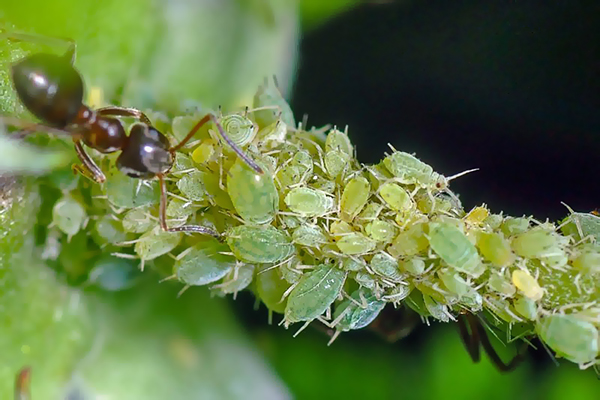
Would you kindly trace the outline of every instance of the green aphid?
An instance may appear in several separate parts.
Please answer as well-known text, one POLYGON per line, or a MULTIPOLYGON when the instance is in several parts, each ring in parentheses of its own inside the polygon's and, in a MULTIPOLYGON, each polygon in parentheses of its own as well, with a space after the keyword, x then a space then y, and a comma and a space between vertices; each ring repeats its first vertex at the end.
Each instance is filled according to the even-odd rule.
POLYGON ((310 182, 310 187, 314 188, 314 189, 327 193, 332 194, 334 193, 336 188, 336 184, 335 181, 333 181, 324 177, 320 176, 318 176, 318 177, 310 182))
POLYGON ((514 252, 518 255, 525 258, 540 258, 554 255, 563 252, 561 241, 559 239, 557 234, 552 230, 550 230, 543 226, 539 226, 517 235, 512 238, 511 242, 511 246, 514 252))
POLYGON ((297 228, 303 225, 303 221, 299 218, 297 216, 287 215, 284 214, 279 216, 279 222, 280 220, 279 228, 281 229, 288 230, 292 230, 297 228))
POLYGON ((324 159, 326 169, 328 174, 331 179, 336 179, 348 168, 350 161, 350 156, 343 152, 335 150, 333 150, 326 153, 324 159))
POLYGON ((289 127, 295 128, 296 124, 292 110, 280 91, 275 77, 270 78, 265 78, 263 85, 260 86, 253 99, 253 108, 260 109, 253 112, 254 118, 261 128, 268 126, 280 120, 289 127), (273 108, 263 109, 267 107, 273 108))
POLYGON ((581 246, 578 250, 577 256, 572 260, 571 264, 574 269, 584 274, 593 275, 600 275, 600 246, 596 245, 588 245, 581 246))
POLYGON ((287 298, 283 298, 284 294, 289 288, 291 286, 280 274, 277 268, 268 265, 264 265, 258 272, 255 279, 255 287, 257 295, 269 310, 281 314, 285 312, 287 302, 287 298))
POLYGON ((414 287, 410 285, 399 284, 390 290, 383 296, 382 295, 382 300, 393 303, 396 305, 402 304, 400 303, 409 296, 412 291, 414 287))
POLYGON ((343 270, 348 271, 358 271, 362 270, 366 267, 365 263, 353 258, 348 257, 343 259, 341 266, 343 270))
POLYGON ((227 246, 214 239, 201 242, 190 249, 186 251, 184 256, 177 259, 173 267, 174 273, 179 281, 187 285, 194 286, 200 286, 215 282, 221 279, 226 275, 234 268, 236 261, 234 257, 222 253, 228 252, 227 246))
POLYGON ((125 213, 122 220, 123 229, 127 232, 136 233, 143 233, 149 230, 158 224, 158 221, 152 218, 150 208, 149 206, 145 206, 136 208, 130 210, 125 213))
POLYGON ((398 234, 387 250, 394 257, 398 258, 415 255, 420 253, 427 249, 429 245, 429 241, 426 235, 427 224, 423 223, 418 223, 413 225, 408 229, 398 234))
POLYGON ((166 232, 157 227, 154 229, 143 234, 135 243, 134 250, 141 260, 146 261, 154 259, 171 251, 180 243, 182 237, 181 233, 166 232))
POLYGON ((414 185, 425 188, 431 188, 444 185, 444 188, 447 184, 443 176, 433 171, 433 168, 409 153, 394 151, 391 155, 387 156, 383 161, 384 166, 394 175, 398 182, 407 185, 414 185))
POLYGON ((360 233, 356 232, 351 232, 341 237, 336 243, 337 247, 343 254, 350 255, 360 255, 365 254, 374 250, 376 246, 376 242, 364 235, 360 233))
POLYGON ((522 217, 518 218, 508 217, 501 223, 500 229, 505 236, 509 237, 526 232, 529 228, 530 220, 527 218, 522 217))
POLYGON ((195 208, 190 202, 186 202, 178 198, 174 198, 168 201, 166 212, 166 216, 174 218, 184 220, 194 213, 195 208))
POLYGON ((123 223, 110 215, 105 215, 94 221, 94 227, 92 232, 92 236, 95 242, 99 245, 112 244, 127 241, 128 237, 127 233, 123 230, 123 223))
POLYGON ((254 224, 265 224, 271 222, 279 209, 279 194, 275 185, 273 177, 267 169, 263 168, 265 174, 259 174, 245 164, 243 160, 238 158, 229 171, 227 175, 227 190, 234 207, 237 212, 246 222, 254 224))
POLYGON ((160 195, 160 189, 157 181, 143 181, 129 177, 118 171, 116 167, 110 169, 107 175, 107 179, 104 185, 104 191, 110 203, 117 207, 124 208, 135 208, 146 205, 153 204, 158 204, 160 195))
POLYGON ((515 256, 511 249, 510 244, 504 236, 498 233, 479 232, 477 239, 477 246, 485 260, 498 267, 503 267, 511 265, 515 260, 515 256))
POLYGON ((384 252, 382 252, 374 255, 369 264, 371 268, 375 273, 395 282, 400 282, 403 278, 398 266, 398 261, 390 255, 384 252))
POLYGON ((196 176, 200 177, 203 188, 206 192, 209 202, 222 208, 233 211, 235 209, 229 194, 222 187, 222 183, 218 174, 202 171, 196 176))
POLYGON ((253 263, 273 263, 284 260, 292 255, 295 250, 295 246, 291 243, 290 238, 281 231, 272 226, 258 226, 242 225, 230 229, 226 235, 228 244, 235 257, 243 261, 253 263))
POLYGON ((368 273, 364 272, 357 272, 355 276, 354 275, 354 280, 362 287, 364 287, 370 289, 370 290, 374 290, 376 286, 376 282, 372 275, 368 273))
POLYGON ((468 239, 460 229, 454 225, 444 222, 443 223, 431 222, 429 228, 429 243, 434 252, 448 265, 458 271, 463 272, 473 277, 477 277, 485 271, 485 267, 482 263, 476 248, 468 239))
POLYGON ((500 214, 490 214, 484 221, 484 225, 486 225, 489 229, 494 230, 499 229, 501 225, 504 220, 503 216, 500 214))
POLYGON ((346 277, 346 273, 332 265, 320 264, 312 271, 305 273, 289 295, 285 311, 285 322, 286 326, 292 323, 303 321, 310 321, 322 315, 331 305, 340 294, 343 285, 346 277))
POLYGON ((376 202, 368 202, 359 214, 356 219, 358 221, 364 222, 376 220, 382 211, 384 207, 380 204, 376 202))
POLYGON ((376 295, 369 290, 361 288, 354 291, 350 296, 351 299, 347 299, 337 305, 333 317, 334 321, 338 321, 335 327, 338 331, 347 331, 361 329, 367 326, 376 318, 386 305, 386 302, 378 299, 376 295))
POLYGON ((313 171, 313 159, 311 155, 308 151, 304 150, 300 150, 295 152, 291 163, 296 166, 300 169, 303 175, 310 175, 313 171))
POLYGON ((497 317, 506 322, 510 323, 514 323, 521 322, 521 319, 515 314, 511 311, 509 302, 505 299, 494 295, 487 294, 484 299, 485 307, 497 317))
POLYGON ((325 143, 325 152, 339 151, 349 156, 354 156, 354 149, 349 138, 347 134, 336 129, 332 129, 327 135, 325 143))
POLYGON ((439 270, 438 269, 437 274, 439 278, 449 292, 456 295, 460 297, 467 295, 471 291, 471 287, 467 281, 456 271, 452 269, 448 268, 443 268, 439 270))
POLYGON ((343 221, 350 222, 358 215, 365 205, 370 195, 370 185, 367 179, 361 176, 359 176, 350 180, 345 186, 341 197, 340 206, 340 215, 343 221))
POLYGON ((88 275, 88 282, 106 291, 119 291, 128 289, 134 286, 140 277, 141 272, 128 260, 112 256, 105 256, 95 261, 88 275))
POLYGON ((487 285, 490 290, 499 294, 505 297, 510 297, 514 296, 516 292, 516 288, 511 282, 509 278, 498 272, 492 272, 487 281, 487 285))
POLYGON ((569 315, 559 314, 555 314, 539 319, 536 325, 536 330, 542 341, 555 351, 558 356, 563 357, 573 362, 581 365, 593 362, 599 355, 599 345, 600 341, 598 328, 591 323, 579 318, 576 314, 569 315))
POLYGON ((600 217, 590 213, 583 213, 573 212, 563 220, 561 229, 564 235, 571 235, 578 241, 589 237, 593 237, 596 243, 600 243, 600 217))
POLYGON ((235 294, 247 288, 253 281, 255 269, 255 265, 251 264, 240 264, 242 265, 237 265, 226 274, 222 280, 222 282, 217 285, 213 286, 213 289, 218 291, 223 294, 235 294))
POLYGON ((278 268, 280 273, 284 280, 291 284, 295 284, 299 281, 303 274, 301 270, 297 269, 293 263, 285 263, 278 268))
MULTIPOLYGON (((257 134, 258 130, 258 126, 253 121, 243 114, 237 113, 225 115, 218 119, 230 140, 241 149, 253 141, 257 134)), ((223 145, 230 150, 232 150, 226 143, 222 142, 223 145)))
POLYGON ((399 261, 399 268, 403 271, 409 274, 414 276, 418 276, 424 273, 426 266, 425 262, 421 259, 416 257, 407 258, 407 259, 399 261))
POLYGON ((319 247, 328 241, 323 229, 316 225, 304 224, 294 230, 292 234, 292 239, 295 244, 297 244, 309 247, 319 247))
POLYGON ((442 322, 449 322, 451 315, 448 310, 447 306, 438 302, 431 297, 423 293, 423 300, 425 307, 431 316, 436 319, 442 322))
POLYGON ((535 300, 529 298, 524 296, 520 296, 515 300, 513 302, 513 307, 517 314, 518 314, 527 320, 532 321, 536 320, 538 313, 538 307, 535 300))
POLYGON ((169 173, 176 176, 180 176, 185 173, 189 172, 195 168, 194 164, 192 160, 189 156, 180 153, 175 158, 173 166, 169 173))
POLYGON ((77 233, 79 232, 87 218, 87 214, 81 203, 69 195, 65 195, 55 203, 52 212, 52 222, 63 232, 67 235, 69 239, 77 233))
POLYGON ((376 241, 376 242, 389 243, 396 237, 398 230, 395 225, 389 222, 378 219, 375 219, 367 224, 365 227, 365 231, 369 237, 376 241))
POLYGON ((379 187, 379 194, 388 206, 393 210, 401 212, 406 212, 410 210, 414 207, 414 202, 408 192, 398 184, 390 182, 387 182, 379 187))
POLYGON ((199 171, 193 171, 185 175, 177 181, 176 186, 181 191, 181 195, 185 197, 191 201, 198 202, 206 202, 208 199, 207 192, 204 186, 204 178, 207 173, 199 171))
POLYGON ((296 185, 300 183, 302 175, 301 171, 299 167, 295 165, 288 165, 277 172, 277 183, 280 188, 285 191, 291 186, 296 185))
POLYGON ((334 203, 334 199, 325 193, 306 187, 298 187, 289 191, 284 200, 285 203, 291 211, 298 214, 303 217, 313 217, 322 216, 328 213, 333 209, 334 203))

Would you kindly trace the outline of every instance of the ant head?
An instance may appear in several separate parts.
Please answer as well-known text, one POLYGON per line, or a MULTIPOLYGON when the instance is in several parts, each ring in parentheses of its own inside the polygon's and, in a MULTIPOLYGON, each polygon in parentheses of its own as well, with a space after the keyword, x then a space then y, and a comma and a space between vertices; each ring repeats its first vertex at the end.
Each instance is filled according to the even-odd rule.
POLYGON ((117 166, 121 172, 131 177, 145 179, 149 179, 159 174, 163 174, 169 171, 173 164, 173 156, 169 150, 170 146, 168 139, 163 134, 153 127, 143 123, 137 123, 132 125, 129 136, 126 140, 121 153, 117 160, 117 166))
POLYGON ((40 53, 26 57, 12 66, 12 77, 15 89, 20 99, 28 110, 39 119, 55 127, 64 127, 75 119, 79 110, 82 105, 84 88, 81 76, 68 59, 61 56, 40 53))

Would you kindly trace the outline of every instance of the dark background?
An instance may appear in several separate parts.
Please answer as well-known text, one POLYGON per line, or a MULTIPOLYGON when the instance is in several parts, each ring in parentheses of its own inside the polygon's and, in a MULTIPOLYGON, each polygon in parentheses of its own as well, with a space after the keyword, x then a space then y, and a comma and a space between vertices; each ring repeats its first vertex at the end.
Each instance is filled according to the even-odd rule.
POLYGON ((567 215, 561 200, 577 211, 590 211, 600 206, 598 194, 598 169, 600 142, 600 4, 596 2, 564 1, 450 1, 441 0, 366 4, 349 11, 306 35, 302 43, 298 77, 292 103, 298 119, 308 113, 309 126, 331 123, 343 127, 347 125, 361 161, 367 163, 377 162, 391 143, 398 149, 416 154, 446 176, 477 166, 481 170, 454 181, 451 187, 460 194, 466 209, 486 202, 493 211, 519 216, 524 214, 555 221, 567 215))

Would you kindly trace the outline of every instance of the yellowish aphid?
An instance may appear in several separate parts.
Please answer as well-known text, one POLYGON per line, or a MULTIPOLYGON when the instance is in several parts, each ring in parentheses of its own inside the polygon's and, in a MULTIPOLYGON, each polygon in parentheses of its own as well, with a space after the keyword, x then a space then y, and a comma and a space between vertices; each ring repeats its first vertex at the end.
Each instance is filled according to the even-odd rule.
POLYGON ((335 240, 337 240, 341 239, 344 235, 354 232, 352 226, 348 223, 344 221, 338 220, 333 222, 330 226, 330 231, 333 236, 335 240))
POLYGON ((207 164, 211 161, 214 161, 216 154, 216 148, 215 150, 216 143, 211 139, 207 139, 202 141, 202 143, 195 148, 191 155, 194 162, 199 165, 203 165, 207 164))
POLYGON ((409 211, 414 205, 414 203, 408 192, 399 185, 391 182, 388 182, 379 187, 379 194, 383 199, 388 206, 393 210, 402 212, 409 211))
POLYGON ((361 176, 352 179, 347 183, 342 194, 340 203, 341 213, 341 217, 344 221, 351 222, 360 212, 366 204, 370 194, 370 185, 367 179, 361 176))
POLYGON ((517 269, 512 272, 512 282, 515 286, 518 289, 527 297, 535 301, 540 300, 544 294, 543 290, 540 286, 535 278, 526 270, 517 269))
POLYGON ((397 234, 397 228, 391 223, 377 219, 375 219, 367 224, 365 227, 365 232, 374 240, 378 242, 382 242, 387 243, 391 242, 397 234))
POLYGON ((483 257, 488 261, 498 267, 502 267, 507 266, 513 263, 515 259, 515 256, 512 251, 510 245, 503 235, 497 233, 479 232, 477 239, 477 246, 483 257))
POLYGON ((360 233, 354 232, 345 235, 340 238, 337 242, 337 246, 342 253, 349 255, 359 255, 367 253, 373 250, 376 246, 376 242, 360 233))
POLYGON ((478 226, 482 224, 486 220, 490 214, 488 209, 484 206, 480 206, 472 209, 464 218, 466 222, 472 225, 478 226))
POLYGON ((406 231, 399 233, 387 250, 391 255, 398 258, 404 256, 409 256, 418 254, 426 250, 429 243, 425 232, 426 224, 420 223, 412 226, 406 231))

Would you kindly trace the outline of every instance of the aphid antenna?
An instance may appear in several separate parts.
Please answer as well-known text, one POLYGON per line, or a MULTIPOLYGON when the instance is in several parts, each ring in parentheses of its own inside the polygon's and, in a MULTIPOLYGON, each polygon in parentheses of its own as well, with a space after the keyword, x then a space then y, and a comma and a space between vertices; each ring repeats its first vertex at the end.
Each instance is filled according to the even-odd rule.
POLYGON ((110 255, 120 258, 126 259, 130 259, 134 260, 138 259, 138 256, 130 254, 125 253, 113 252, 110 255))
POLYGON ((282 303, 289 295, 297 285, 299 283, 297 282, 293 284, 292 284, 283 294, 278 304, 282 303))
POLYGON ((294 333, 293 337, 295 338, 296 337, 304 330, 309 326, 312 321, 308 320, 310 321, 306 321, 300 329, 294 333))

